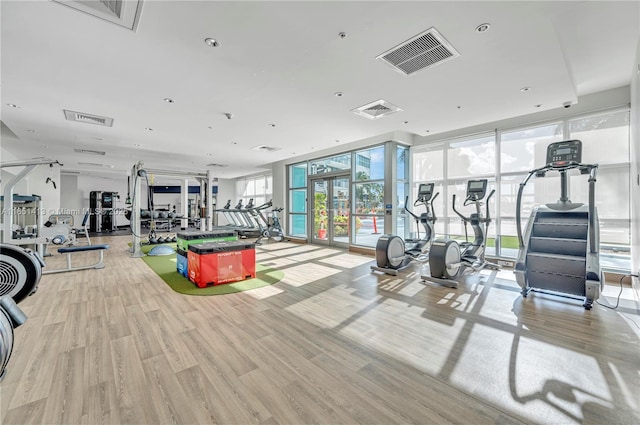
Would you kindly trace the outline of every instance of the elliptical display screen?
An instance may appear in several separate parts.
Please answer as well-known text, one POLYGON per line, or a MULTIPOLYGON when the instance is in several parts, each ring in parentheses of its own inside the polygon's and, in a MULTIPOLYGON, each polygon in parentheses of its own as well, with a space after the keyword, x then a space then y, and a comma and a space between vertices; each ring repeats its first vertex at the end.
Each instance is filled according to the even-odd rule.
POLYGON ((476 199, 483 199, 486 193, 487 183, 487 179, 482 179, 480 180, 472 180, 468 181, 467 190, 467 197, 472 197, 476 199))
POLYGON ((547 164, 556 167, 561 167, 571 163, 580 163, 582 159, 581 157, 582 145, 581 140, 568 140, 570 141, 557 142, 550 144, 547 148, 547 156, 546 160, 547 164))
POLYGON ((419 186, 418 195, 419 198, 426 198, 427 202, 431 198, 434 188, 434 183, 428 183, 424 184, 420 184, 419 186))

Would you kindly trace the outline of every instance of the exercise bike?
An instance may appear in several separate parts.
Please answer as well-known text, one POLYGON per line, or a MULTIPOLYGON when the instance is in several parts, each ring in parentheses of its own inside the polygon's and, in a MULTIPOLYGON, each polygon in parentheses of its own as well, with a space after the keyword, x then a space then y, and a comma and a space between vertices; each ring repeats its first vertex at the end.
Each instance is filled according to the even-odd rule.
POLYGON ((474 233, 474 242, 467 241, 460 243, 454 240, 435 240, 432 244, 429 256, 430 277, 423 275, 420 279, 434 282, 452 288, 457 288, 458 284, 457 279, 468 268, 478 271, 484 268, 499 270, 501 266, 485 261, 485 255, 486 237, 490 221, 489 202, 496 190, 492 190, 486 200, 486 218, 482 216, 481 207, 487 188, 487 179, 468 181, 466 197, 463 206, 475 204, 476 212, 466 217, 457 210, 455 205, 456 196, 453 194, 453 210, 465 223, 465 235, 467 231, 467 224, 470 223, 474 233))
POLYGON ((254 208, 250 210, 250 212, 259 227, 260 235, 255 243, 259 246, 262 242, 262 239, 272 240, 275 242, 280 242, 285 240, 283 231, 278 214, 283 211, 283 207, 273 208, 271 211, 271 215, 270 219, 264 215, 262 211, 273 206, 271 200, 266 203, 254 208))
POLYGON ((372 271, 379 271, 391 275, 398 276, 398 271, 407 267, 412 260, 422 261, 426 261, 432 239, 434 235, 434 225, 436 218, 433 208, 433 201, 440 193, 433 195, 434 183, 429 183, 425 184, 420 184, 417 198, 414 204, 414 208, 420 205, 424 205, 427 211, 418 216, 407 208, 408 197, 405 198, 405 204, 404 209, 414 218, 416 222, 422 224, 425 230, 425 234, 423 238, 419 239, 411 239, 403 240, 400 236, 387 234, 380 237, 376 245, 376 266, 371 266, 372 271), (412 244, 407 250, 406 243, 412 244))

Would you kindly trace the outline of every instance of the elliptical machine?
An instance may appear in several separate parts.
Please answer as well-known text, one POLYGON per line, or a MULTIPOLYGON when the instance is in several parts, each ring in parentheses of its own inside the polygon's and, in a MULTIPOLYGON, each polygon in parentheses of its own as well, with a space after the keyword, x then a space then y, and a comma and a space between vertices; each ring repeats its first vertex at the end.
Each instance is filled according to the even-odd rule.
POLYGON ((579 139, 551 143, 547 148, 546 165, 540 168, 532 170, 520 184, 516 207, 516 222, 519 245, 519 252, 514 271, 517 282, 522 289, 521 293, 524 298, 535 288, 585 297, 583 307, 587 310, 591 309, 593 301, 597 300, 604 285, 604 280, 599 261, 599 224, 595 200, 595 188, 597 164, 582 164, 582 143, 579 139), (549 171, 556 171, 560 172, 561 194, 558 202, 534 207, 531 214, 523 237, 521 223, 521 201, 524 188, 531 176, 542 177, 549 171), (566 172, 572 169, 578 169, 581 174, 589 174, 589 204, 573 203, 567 197, 568 180, 566 172))
POLYGON ((481 210, 482 202, 486 194, 487 186, 487 179, 468 180, 466 196, 463 206, 474 204, 477 211, 466 217, 457 210, 455 204, 456 196, 453 194, 453 210, 465 223, 465 235, 467 230, 467 223, 470 223, 474 233, 474 241, 458 243, 454 240, 435 240, 432 244, 429 258, 430 276, 421 276, 421 279, 435 282, 451 288, 457 288, 458 284, 456 279, 468 268, 478 271, 484 268, 499 270, 501 266, 485 261, 485 255, 486 237, 490 221, 489 202, 495 191, 493 189, 485 201, 486 207, 486 217, 483 217, 481 210))
POLYGON ((405 204, 404 209, 414 218, 416 222, 422 224, 425 230, 425 235, 420 239, 411 239, 403 240, 400 236, 387 234, 380 237, 376 245, 376 266, 371 266, 372 271, 379 271, 391 275, 398 276, 398 271, 407 267, 411 261, 416 260, 421 261, 425 261, 434 235, 434 224, 437 219, 433 207, 433 202, 440 192, 433 195, 434 187, 434 183, 419 184, 418 196, 413 206, 425 205, 426 211, 419 216, 415 214, 407 208, 408 196, 405 199, 405 204), (412 244, 410 248, 406 249, 405 243, 412 244))

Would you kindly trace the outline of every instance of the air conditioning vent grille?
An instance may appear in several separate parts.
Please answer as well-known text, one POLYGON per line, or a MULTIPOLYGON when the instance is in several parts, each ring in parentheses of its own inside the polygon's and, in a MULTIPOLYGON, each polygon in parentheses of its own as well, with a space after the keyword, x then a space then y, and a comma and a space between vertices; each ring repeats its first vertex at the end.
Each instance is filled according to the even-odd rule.
POLYGON ((103 156, 106 155, 106 152, 102 151, 92 150, 86 149, 74 148, 74 151, 77 153, 95 155, 99 155, 103 156))
POLYGON ((375 105, 371 107, 364 110, 370 112, 384 112, 391 111, 391 109, 383 105, 375 105))
POLYGON ((81 166, 99 167, 114 168, 114 166, 112 165, 102 164, 98 163, 86 162, 80 162, 80 161, 76 163, 81 166))
POLYGON ((215 163, 211 163, 206 165, 208 167, 228 167, 228 164, 221 164, 215 163))
POLYGON ((112 127, 113 123, 113 118, 99 116, 91 114, 84 113, 73 111, 68 110, 64 110, 65 118, 70 121, 80 122, 92 124, 109 127, 112 127))
POLYGON ((453 47, 434 27, 424 32, 376 57, 391 66, 396 70, 407 76, 411 75, 419 71, 436 65, 459 56, 459 54, 453 47))
POLYGON ((282 148, 275 147, 271 147, 264 145, 260 145, 253 148, 254 150, 261 151, 271 152, 280 150, 282 148))
POLYGON ((351 112, 363 117, 373 120, 378 119, 391 114, 402 111, 402 109, 382 99, 375 101, 357 108, 351 110, 351 112))

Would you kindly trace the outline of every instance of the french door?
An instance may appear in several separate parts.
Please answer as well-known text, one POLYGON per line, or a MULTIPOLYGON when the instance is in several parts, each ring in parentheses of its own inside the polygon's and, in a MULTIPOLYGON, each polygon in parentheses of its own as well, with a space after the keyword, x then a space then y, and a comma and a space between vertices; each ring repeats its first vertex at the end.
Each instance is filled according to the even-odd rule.
POLYGON ((311 243, 323 244, 332 246, 349 247, 351 222, 350 215, 350 177, 346 176, 312 178, 310 186, 312 190, 309 209, 311 216, 309 222, 311 239, 311 243))

